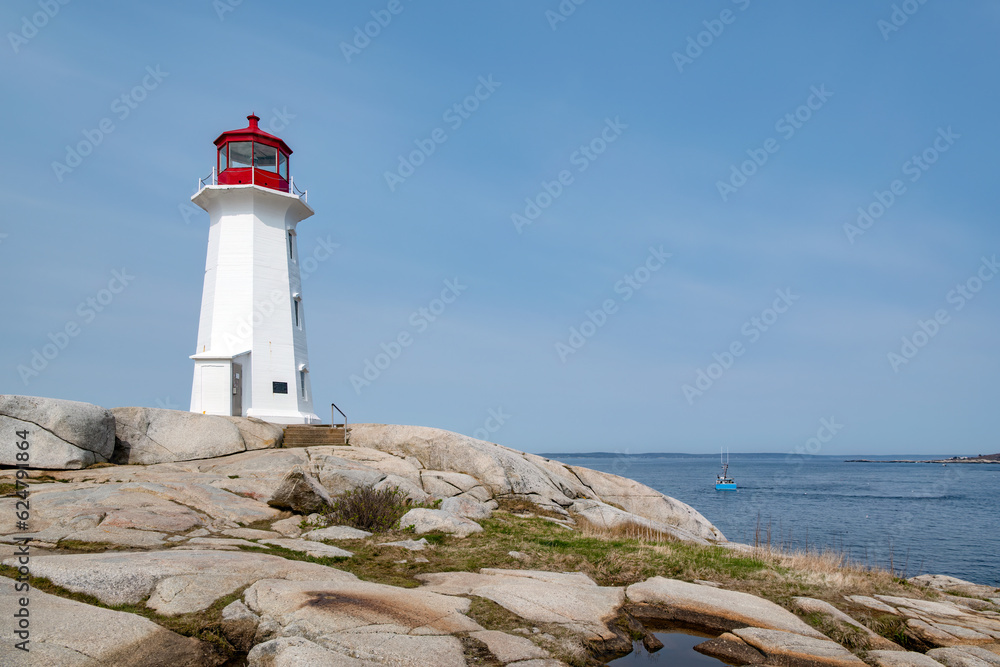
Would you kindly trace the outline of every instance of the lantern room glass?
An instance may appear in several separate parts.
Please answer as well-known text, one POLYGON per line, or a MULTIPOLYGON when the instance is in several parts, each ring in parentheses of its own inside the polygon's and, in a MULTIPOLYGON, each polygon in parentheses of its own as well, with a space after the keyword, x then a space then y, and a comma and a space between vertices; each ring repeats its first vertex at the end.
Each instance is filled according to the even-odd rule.
POLYGON ((224 141, 217 151, 218 173, 231 172, 227 177, 229 183, 242 183, 247 182, 287 192, 289 188, 290 174, 289 155, 276 146, 251 139, 247 141, 224 141), (232 174, 233 170, 241 170, 251 169, 259 174, 256 179, 250 174, 232 174), (260 171, 269 174, 267 177, 260 171))
POLYGON ((256 168, 272 172, 277 172, 277 160, 278 150, 274 147, 265 145, 260 143, 254 142, 253 150, 254 164, 256 168))
POLYGON ((252 142, 228 142, 229 150, 229 156, 230 166, 234 168, 247 168, 251 167, 252 153, 252 142))

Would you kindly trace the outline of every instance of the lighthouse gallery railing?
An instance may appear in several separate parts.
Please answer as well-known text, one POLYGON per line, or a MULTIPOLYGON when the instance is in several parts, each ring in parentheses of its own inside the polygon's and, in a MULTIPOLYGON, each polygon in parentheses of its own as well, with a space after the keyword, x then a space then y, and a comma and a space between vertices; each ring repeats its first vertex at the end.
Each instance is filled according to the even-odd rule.
MULTIPOLYGON (((216 168, 213 167, 210 175, 198 179, 198 184, 196 192, 200 192, 205 187, 211 185, 213 186, 218 185, 218 176, 216 168)), ((288 192, 295 195, 305 203, 308 203, 308 190, 300 190, 294 183, 294 176, 289 175, 289 185, 288 192)), ((255 184, 255 176, 256 168, 251 167, 252 175, 252 184, 255 184)))

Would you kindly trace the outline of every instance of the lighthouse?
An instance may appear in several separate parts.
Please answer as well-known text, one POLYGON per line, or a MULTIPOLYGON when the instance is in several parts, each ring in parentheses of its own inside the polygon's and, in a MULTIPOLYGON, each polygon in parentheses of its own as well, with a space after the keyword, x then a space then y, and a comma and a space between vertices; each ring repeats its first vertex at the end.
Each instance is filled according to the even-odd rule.
POLYGON ((297 190, 290 172, 291 148, 281 139, 258 128, 259 117, 250 114, 247 127, 222 133, 215 141, 217 162, 210 178, 199 180, 199 189, 191 201, 209 213, 210 223, 203 293, 194 365, 190 411, 204 414, 254 417, 279 424, 313 424, 321 422, 313 408, 305 325, 305 312, 296 239, 298 223, 314 215, 305 193, 297 190))

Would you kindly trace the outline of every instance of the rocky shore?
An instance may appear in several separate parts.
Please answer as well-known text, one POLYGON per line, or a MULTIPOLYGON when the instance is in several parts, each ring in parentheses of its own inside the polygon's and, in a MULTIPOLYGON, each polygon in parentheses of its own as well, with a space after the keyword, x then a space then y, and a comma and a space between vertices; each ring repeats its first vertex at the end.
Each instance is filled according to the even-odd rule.
POLYGON ((351 425, 347 446, 282 448, 282 427, 254 420, 143 408, 105 409, 88 404, 18 396, 0 398, 0 665, 156 666, 249 665, 253 667, 473 665, 543 667, 600 665, 631 650, 635 641, 657 649, 656 630, 689 629, 710 636, 696 649, 734 665, 1000 667, 1000 590, 938 575, 901 581, 886 573, 851 569, 828 557, 780 554, 731 543, 694 508, 636 482, 433 428, 371 424, 351 425), (400 490, 412 505, 394 531, 373 533, 329 522, 323 512, 340 493, 367 488, 400 490), (17 648, 18 608, 30 608, 30 654, 17 648))

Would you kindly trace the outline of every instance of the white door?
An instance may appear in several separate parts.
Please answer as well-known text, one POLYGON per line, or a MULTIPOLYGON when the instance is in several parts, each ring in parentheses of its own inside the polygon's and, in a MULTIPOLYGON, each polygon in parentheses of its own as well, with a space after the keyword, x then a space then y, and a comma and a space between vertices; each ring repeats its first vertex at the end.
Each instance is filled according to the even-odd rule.
POLYGON ((230 415, 232 404, 232 391, 230 381, 230 368, 228 364, 212 364, 201 366, 201 386, 202 406, 205 413, 215 415, 230 415))

